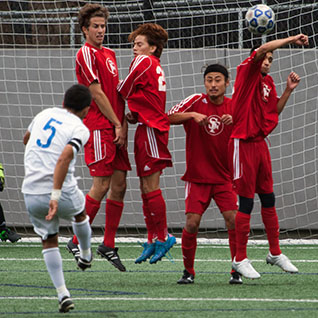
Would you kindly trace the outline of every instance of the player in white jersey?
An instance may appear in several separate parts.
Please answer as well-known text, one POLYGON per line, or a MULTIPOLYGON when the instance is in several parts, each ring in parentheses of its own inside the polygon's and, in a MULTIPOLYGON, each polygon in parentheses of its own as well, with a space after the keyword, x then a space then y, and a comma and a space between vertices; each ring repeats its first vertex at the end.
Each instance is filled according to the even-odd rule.
POLYGON ((75 307, 65 283, 62 265, 62 260, 58 246, 59 218, 71 220, 73 229, 79 240, 80 252, 76 259, 77 265, 82 270, 91 267, 92 256, 91 251, 91 228, 89 224, 89 219, 85 211, 85 196, 78 188, 74 173, 77 152, 86 144, 89 137, 89 130, 81 121, 87 114, 92 97, 87 87, 77 84, 67 90, 64 96, 63 108, 50 108, 41 112, 33 119, 26 132, 23 141, 26 146, 24 158, 25 176, 22 186, 25 202, 35 232, 41 237, 43 248, 42 252, 46 266, 58 295, 60 312, 67 312, 75 307))

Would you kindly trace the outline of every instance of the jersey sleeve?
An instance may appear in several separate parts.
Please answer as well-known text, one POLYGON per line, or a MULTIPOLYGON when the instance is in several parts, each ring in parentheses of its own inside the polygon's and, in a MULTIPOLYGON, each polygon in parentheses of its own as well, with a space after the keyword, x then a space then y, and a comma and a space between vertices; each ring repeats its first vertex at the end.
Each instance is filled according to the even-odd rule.
POLYGON ((125 79, 121 82, 119 84, 117 88, 118 91, 122 96, 125 99, 129 98, 130 95, 132 95, 138 85, 143 85, 143 76, 151 66, 152 64, 152 60, 147 56, 143 55, 139 55, 133 60, 131 64, 129 73, 125 79))
POLYGON ((167 114, 168 116, 173 114, 176 113, 182 113, 191 111, 192 106, 202 97, 202 94, 195 94, 191 95, 185 99, 181 101, 181 102, 174 106, 169 110, 167 114))
POLYGON ((86 46, 83 46, 78 52, 76 57, 77 71, 78 72, 80 72, 80 76, 85 86, 89 86, 92 82, 96 81, 100 82, 99 80, 97 67, 96 62, 96 60, 93 49, 90 48, 86 46))
MULTIPOLYGON (((253 53, 238 66, 237 70, 237 74, 235 84, 243 85, 247 81, 250 83, 254 83, 259 75, 261 67, 263 60, 261 59, 260 61, 254 62, 255 54, 256 56, 257 48, 253 53)), ((234 90, 236 90, 236 87, 234 87, 234 90)))
POLYGON ((75 128, 71 140, 67 143, 73 147, 74 156, 79 152, 82 147, 84 147, 87 142, 89 138, 90 134, 89 130, 83 125, 76 127, 76 130, 75 128))

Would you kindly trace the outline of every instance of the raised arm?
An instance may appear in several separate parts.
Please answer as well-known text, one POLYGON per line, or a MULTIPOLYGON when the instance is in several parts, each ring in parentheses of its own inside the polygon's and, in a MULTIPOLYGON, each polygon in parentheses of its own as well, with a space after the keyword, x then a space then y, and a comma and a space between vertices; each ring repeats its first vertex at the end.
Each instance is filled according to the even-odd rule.
POLYGON ((300 77, 295 72, 291 72, 288 77, 286 87, 284 91, 277 104, 277 109, 279 115, 283 110, 292 92, 298 85, 300 81, 300 77))
POLYGON ((309 44, 308 40, 308 36, 303 34, 299 34, 295 36, 291 36, 287 38, 275 40, 266 43, 260 46, 255 56, 254 61, 256 62, 262 59, 263 59, 267 52, 271 52, 277 49, 278 48, 285 46, 292 43, 297 45, 300 46, 306 46, 309 44))

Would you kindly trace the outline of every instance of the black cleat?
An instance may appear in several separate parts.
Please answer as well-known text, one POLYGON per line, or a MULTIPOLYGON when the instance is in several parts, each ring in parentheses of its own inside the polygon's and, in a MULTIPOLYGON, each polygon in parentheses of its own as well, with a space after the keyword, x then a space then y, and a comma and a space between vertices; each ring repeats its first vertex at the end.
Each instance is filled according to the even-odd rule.
POLYGON ((182 278, 177 281, 178 284, 193 284, 194 282, 194 275, 190 274, 186 269, 183 271, 183 275, 182 278))
POLYGON ((83 271, 84 271, 88 268, 91 268, 91 264, 93 259, 93 257, 92 255, 90 261, 88 261, 80 257, 78 259, 77 264, 78 268, 82 270, 83 271))
POLYGON ((229 281, 229 284, 242 284, 243 282, 241 276, 238 272, 234 271, 235 272, 231 272, 231 277, 229 281))
POLYGON ((64 313, 68 312, 73 309, 74 309, 74 304, 71 298, 67 296, 65 296, 59 303, 59 312, 64 313))
POLYGON ((80 251, 77 244, 73 243, 73 238, 71 238, 68 242, 66 248, 69 252, 70 253, 72 253, 75 259, 75 260, 77 264, 80 257, 80 251))
POLYGON ((112 248, 105 246, 103 243, 99 245, 97 249, 97 254, 98 254, 102 257, 106 258, 110 263, 120 271, 125 272, 126 270, 125 266, 121 263, 121 261, 117 252, 118 250, 118 248, 112 248))
POLYGON ((0 230, 0 238, 2 241, 6 241, 8 240, 12 243, 14 243, 21 239, 21 236, 15 232, 9 229, 10 228, 5 228, 2 230, 0 230))

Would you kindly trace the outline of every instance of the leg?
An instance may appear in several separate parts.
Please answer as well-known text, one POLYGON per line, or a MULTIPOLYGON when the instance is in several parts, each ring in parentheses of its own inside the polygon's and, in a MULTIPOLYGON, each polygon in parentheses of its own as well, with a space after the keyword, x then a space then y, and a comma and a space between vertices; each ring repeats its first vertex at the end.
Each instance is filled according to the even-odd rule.
POLYGON ((58 235, 54 234, 49 236, 46 240, 42 240, 42 244, 43 248, 42 252, 47 269, 53 283, 56 289, 58 295, 59 303, 59 308, 60 312, 67 312, 75 307, 70 297, 70 293, 66 287, 64 277, 62 266, 62 259, 59 251, 58 244, 58 235))
POLYGON ((141 191, 144 197, 147 202, 147 206, 153 223, 155 232, 157 235, 157 240, 155 244, 155 250, 154 254, 150 260, 150 264, 153 264, 162 259, 171 248, 176 242, 176 240, 174 236, 168 234, 167 231, 166 206, 160 188, 160 177, 161 171, 158 171, 148 176, 140 177, 140 183, 141 191))
POLYGON ((122 263, 118 254, 118 248, 115 248, 115 238, 116 234, 120 221, 124 206, 123 201, 126 189, 126 171, 119 170, 115 170, 111 178, 110 186, 110 190, 106 201, 105 222, 105 230, 103 243, 98 246, 97 252, 100 256, 105 258, 115 267, 120 271, 126 271, 125 267, 122 263))
POLYGON ((77 265, 80 269, 84 271, 86 269, 91 267, 92 258, 91 247, 91 235, 92 231, 89 223, 89 219, 84 210, 83 212, 75 216, 75 222, 72 222, 73 231, 78 239, 79 243, 79 254, 76 259, 77 265))
POLYGON ((232 263, 233 269, 238 272, 243 276, 247 278, 255 279, 260 277, 259 273, 254 269, 247 257, 246 249, 247 249, 248 236, 250 231, 250 214, 252 210, 254 201, 253 199, 240 196, 239 197, 240 202, 239 206, 239 210, 236 215, 235 219, 236 245, 236 255, 232 263))
POLYGON ((120 221, 122 213, 124 206, 123 202, 126 189, 126 171, 115 170, 112 176, 110 185, 110 189, 106 203, 106 219, 105 223, 104 244, 105 246, 113 248, 115 247, 115 237, 120 221))
POLYGON ((166 209, 165 202, 162 195, 160 188, 160 176, 161 172, 158 171, 148 176, 140 177, 140 183, 141 191, 147 201, 147 205, 150 212, 159 241, 163 242, 165 241, 167 224, 166 217, 166 209))
POLYGON ((277 215, 275 207, 275 196, 273 192, 268 194, 258 194, 261 202, 261 212, 262 218, 266 231, 269 244, 270 251, 272 255, 278 255, 282 253, 279 246, 279 224, 277 215))
POLYGON ((143 250, 141 254, 135 261, 136 264, 139 264, 145 261, 153 255, 155 251, 155 243, 154 241, 157 236, 154 221, 150 210, 148 206, 148 199, 146 194, 142 194, 143 207, 143 211, 145 223, 146 225, 148 238, 146 243, 142 244, 143 250))
MULTIPOLYGON (((235 222, 235 218, 237 211, 235 210, 231 210, 229 211, 224 211, 222 214, 224 218, 226 227, 228 231, 229 243, 229 244, 231 255, 232 263, 234 259, 236 254, 236 239, 235 222)), ((232 268, 231 273, 231 275, 229 283, 232 284, 241 284, 243 283, 241 277, 241 275, 232 268)))
MULTIPOLYGON (((86 212, 89 217, 90 224, 92 224, 100 207, 101 201, 105 196, 109 188, 111 176, 107 176, 103 177, 93 176, 93 182, 91 188, 86 196, 86 200, 85 207, 86 212)), ((76 235, 74 235, 71 241, 68 242, 68 249, 74 251, 78 250, 77 246, 79 243, 77 239, 76 235)), ((76 255, 72 252, 74 256, 76 255)))
POLYGON ((202 217, 200 214, 190 213, 186 213, 186 224, 183 230, 182 235, 182 245, 183 263, 185 268, 183 276, 178 282, 178 284, 186 284, 193 283, 195 275, 194 264, 196 250, 197 244, 197 235, 200 223, 202 217))
POLYGON ((266 258, 266 263, 279 266, 283 270, 287 272, 293 273, 297 273, 298 269, 292 264, 288 257, 283 254, 282 253, 279 246, 279 224, 277 215, 275 207, 275 196, 273 192, 268 194, 259 194, 262 206, 261 210, 262 218, 266 231, 270 249, 270 251, 266 258))

